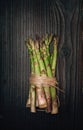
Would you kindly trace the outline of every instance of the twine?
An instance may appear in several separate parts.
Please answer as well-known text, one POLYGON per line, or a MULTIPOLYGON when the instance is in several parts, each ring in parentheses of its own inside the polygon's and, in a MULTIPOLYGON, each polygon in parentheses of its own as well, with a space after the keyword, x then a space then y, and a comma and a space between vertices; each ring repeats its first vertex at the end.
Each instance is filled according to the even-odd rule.
POLYGON ((56 79, 56 77, 49 77, 45 75, 36 75, 34 74, 30 76, 29 80, 30 84, 32 84, 40 88, 43 86, 44 87, 55 87, 55 88, 63 93, 64 93, 64 90, 63 90, 58 87, 57 88, 58 83, 56 79))

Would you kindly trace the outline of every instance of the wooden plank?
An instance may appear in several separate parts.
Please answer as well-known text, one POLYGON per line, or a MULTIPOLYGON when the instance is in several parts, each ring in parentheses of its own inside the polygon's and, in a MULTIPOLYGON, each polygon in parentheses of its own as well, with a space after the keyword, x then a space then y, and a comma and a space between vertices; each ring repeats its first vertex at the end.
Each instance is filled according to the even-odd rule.
MULTIPOLYGON (((81 68, 82 64, 81 59, 82 46, 79 39, 79 18, 80 14, 79 9, 79 0, 70 0, 72 1, 58 0, 35 0, 37 1, 29 0, 11 0, 5 1, 7 0, 1 0, 0 9, 0 44, 0 54, 1 62, 0 69, 1 67, 0 74, 0 79, 1 83, 0 84, 0 88, 1 92, 0 93, 1 96, 0 103, 3 109, 3 115, 7 117, 12 123, 17 117, 17 122, 15 123, 15 127, 19 126, 19 128, 24 127, 32 129, 34 128, 39 129, 49 129, 47 130, 54 129, 65 129, 66 127, 72 130, 79 127, 77 124, 77 119, 79 119, 79 109, 78 105, 81 103, 80 100, 82 97, 81 89, 82 91, 81 82, 82 84, 81 77, 81 68), (59 82, 59 87, 65 90, 65 94, 58 92, 58 96, 60 97, 61 106, 60 107, 60 113, 54 116, 40 112, 39 112, 34 115, 25 107, 26 101, 28 96, 29 84, 29 77, 30 73, 29 58, 28 52, 25 46, 25 40, 30 36, 34 38, 37 33, 41 36, 46 33, 54 33, 59 36, 58 56, 57 73, 57 78, 59 82), (11 112, 14 119, 11 120, 11 112), (28 126, 27 121, 31 124, 28 126), (77 62, 79 58, 79 63, 77 62), (81 92, 81 97, 79 96, 81 92), (19 120, 21 116, 21 121, 19 120), (24 123, 22 126, 22 121, 24 123)), ((11 123, 11 127, 14 125, 11 123)), ((81 34, 82 36, 82 31, 81 34)))

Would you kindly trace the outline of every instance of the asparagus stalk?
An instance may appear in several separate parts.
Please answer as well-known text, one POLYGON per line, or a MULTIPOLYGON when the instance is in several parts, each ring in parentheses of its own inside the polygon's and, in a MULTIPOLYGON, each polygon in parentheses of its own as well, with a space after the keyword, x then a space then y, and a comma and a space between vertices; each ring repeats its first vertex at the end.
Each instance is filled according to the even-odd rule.
MULTIPOLYGON (((31 50, 28 44, 28 41, 26 39, 25 44, 26 46, 29 51, 30 61, 32 66, 32 63, 31 60, 32 62, 31 57, 31 50)), ((26 107, 30 107, 31 102, 30 99, 30 89, 31 87, 29 85, 29 95, 26 103, 26 107)), ((31 66, 29 67, 33 68, 31 66)), ((30 70, 32 71, 33 69, 30 70)))
MULTIPOLYGON (((47 72, 47 76, 49 77, 53 77, 50 64, 48 60, 48 57, 46 53, 45 52, 44 50, 43 54, 44 56, 43 57, 45 64, 47 72)), ((55 101, 56 92, 55 88, 51 86, 50 88, 52 101, 52 108, 51 113, 54 114, 55 114, 54 99, 55 101)), ((44 46, 43 47, 44 49, 44 46)))
MULTIPOLYGON (((49 47, 49 43, 47 39, 45 39, 45 44, 43 44, 42 49, 41 49, 43 53, 43 57, 45 64, 47 72, 47 76, 49 77, 53 77, 53 75, 50 64, 49 56, 50 54, 49 55, 49 50, 47 50, 49 47)), ((52 109, 51 113, 54 114, 56 114, 58 111, 56 99, 56 89, 55 88, 51 86, 50 88, 51 92, 52 104, 52 109)), ((52 69, 55 70, 55 68, 56 60, 54 59, 55 55, 54 56, 55 52, 53 55, 53 60, 54 60, 52 64, 52 69)), ((57 50, 53 51, 56 52, 56 51, 57 50)))
MULTIPOLYGON (((26 105, 26 107, 30 107, 31 108, 31 112, 36 112, 36 105, 35 107, 36 101, 36 97, 35 86, 31 84, 30 85, 29 91, 29 95, 26 105)), ((34 67, 34 62, 33 58, 32 51, 27 41, 26 42, 26 46, 28 47, 30 58, 31 72, 31 74, 34 74, 34 70, 35 72, 34 67)))
MULTIPOLYGON (((52 65, 51 63, 52 73, 53 77, 55 77, 56 66, 57 58, 57 48, 58 38, 56 37, 54 37, 54 41, 53 44, 54 42, 53 46, 54 44, 54 49, 53 53, 52 57, 53 55, 52 60, 52 65)), ((58 105, 57 100, 56 89, 55 92, 53 95, 54 99, 53 97, 53 101, 52 108, 53 106, 52 114, 54 114, 58 113, 58 105)), ((53 90, 52 89, 52 91, 53 91, 53 90)))
MULTIPOLYGON (((36 112, 36 104, 35 106, 36 102, 36 96, 35 85, 32 85, 31 83, 30 93, 31 105, 31 112, 36 112)), ((31 74, 34 74, 34 70, 35 72, 34 68, 34 64, 33 57, 31 59, 31 70, 32 70, 31 74)))
MULTIPOLYGON (((49 62, 51 57, 51 55, 50 55, 50 43, 51 43, 53 37, 53 34, 50 34, 50 35, 47 34, 43 37, 43 40, 42 40, 43 42, 41 42, 41 44, 43 43, 43 44, 45 44, 45 50, 48 57, 49 62)), ((41 48, 41 52, 42 52, 42 48, 41 48)), ((42 46, 41 46, 42 47, 42 46)))
MULTIPOLYGON (((36 90, 38 101, 38 107, 41 108, 46 108, 47 107, 47 103, 45 97, 44 91, 42 86, 36 86, 36 90)), ((35 54, 34 41, 30 39, 29 40, 30 44, 32 49, 34 61, 35 73, 36 75, 40 75, 40 71, 39 62, 38 64, 36 53, 35 54)))
MULTIPOLYGON (((35 49, 37 58, 39 62, 41 74, 42 75, 46 76, 47 75, 45 66, 42 58, 40 54, 39 45, 38 41, 35 41, 35 49)), ((47 111, 50 112, 51 112, 51 98, 50 91, 49 87, 44 86, 45 96, 46 94, 47 106, 47 111)))
POLYGON ((52 56, 51 64, 52 72, 53 76, 55 76, 56 67, 57 59, 57 48, 58 38, 56 37, 54 37, 54 43, 53 41, 54 49, 52 56))

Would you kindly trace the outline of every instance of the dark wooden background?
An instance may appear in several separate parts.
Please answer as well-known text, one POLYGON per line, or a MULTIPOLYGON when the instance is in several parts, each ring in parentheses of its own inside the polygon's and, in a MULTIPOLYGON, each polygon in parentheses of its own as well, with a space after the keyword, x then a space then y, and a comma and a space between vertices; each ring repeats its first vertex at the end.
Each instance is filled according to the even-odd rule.
POLYGON ((82 126, 83 114, 83 73, 83 58, 82 60, 83 54, 83 2, 80 0, 1 0, 0 3, 0 129, 11 129, 18 130, 16 129, 34 130, 32 129, 41 130, 60 130, 64 129, 69 130, 80 130, 82 126), (36 34, 41 36, 47 33, 53 33, 59 36, 58 60, 57 71, 57 78, 59 82, 59 87, 65 90, 65 94, 59 92, 58 94, 60 99, 61 104, 59 110, 59 114, 53 115, 47 114, 43 112, 37 112, 36 114, 30 113, 30 110, 25 107, 27 98, 28 97, 29 79, 30 70, 29 67, 29 61, 28 52, 25 45, 25 40, 30 36, 34 38, 36 34))

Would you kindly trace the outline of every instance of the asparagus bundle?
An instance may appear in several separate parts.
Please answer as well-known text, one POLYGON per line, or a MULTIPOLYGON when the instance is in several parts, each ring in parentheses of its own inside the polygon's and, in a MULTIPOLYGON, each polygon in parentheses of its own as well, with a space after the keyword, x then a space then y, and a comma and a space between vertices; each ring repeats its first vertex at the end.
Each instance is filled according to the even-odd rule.
POLYGON ((30 82, 29 93, 28 99, 26 105, 26 107, 30 107, 31 111, 32 112, 36 112, 36 111, 38 107, 41 111, 42 109, 49 113, 53 114, 57 114, 58 112, 57 92, 57 83, 58 85, 56 78, 56 71, 57 53, 58 38, 52 35, 52 34, 50 35, 46 34, 46 35, 39 39, 40 38, 36 38, 36 40, 34 40, 30 38, 25 42, 26 44, 26 46, 29 52, 30 59, 30 63, 31 71, 29 81, 30 82), (50 51, 50 45, 52 46, 53 44, 53 52, 50 51))

